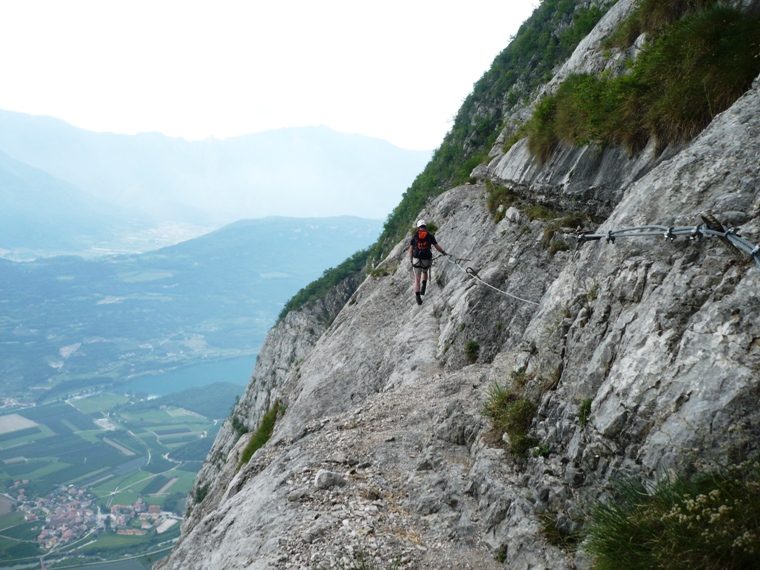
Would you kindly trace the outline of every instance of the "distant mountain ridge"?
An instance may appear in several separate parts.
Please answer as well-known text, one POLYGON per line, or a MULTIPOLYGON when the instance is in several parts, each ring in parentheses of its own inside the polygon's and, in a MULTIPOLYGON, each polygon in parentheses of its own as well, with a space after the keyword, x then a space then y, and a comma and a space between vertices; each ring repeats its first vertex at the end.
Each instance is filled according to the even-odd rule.
POLYGON ((155 219, 219 225, 241 219, 280 215, 297 217, 347 215, 379 219, 387 215, 430 157, 431 152, 403 150, 379 139, 336 132, 324 126, 282 129, 221 140, 188 141, 155 133, 128 135, 85 131, 57 119, 0 110, 0 152, 76 187, 89 194, 119 207, 132 207, 155 219))
POLYGON ((14 159, 0 151, 0 248, 32 248, 52 251, 85 247, 81 240, 82 235, 95 236, 103 234, 106 227, 112 228, 131 217, 122 210, 118 213, 108 204, 82 191, 69 183, 14 159), (51 215, 51 211, 57 213, 66 212, 66 215, 51 215))

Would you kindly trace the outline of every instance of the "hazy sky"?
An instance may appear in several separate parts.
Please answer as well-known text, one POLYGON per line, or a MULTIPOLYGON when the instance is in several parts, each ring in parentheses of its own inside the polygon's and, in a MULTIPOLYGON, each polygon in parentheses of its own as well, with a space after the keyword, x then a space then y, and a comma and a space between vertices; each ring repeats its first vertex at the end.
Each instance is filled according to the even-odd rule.
POLYGON ((381 2, 330 0, 278 1, 0 0, 0 109, 57 117, 85 129, 132 134, 149 130, 190 139, 221 138, 289 126, 326 125, 336 130, 382 138, 407 149, 432 149, 439 145, 462 101, 536 5, 539 0, 473 0, 450 2, 427 0, 385 0, 381 2))

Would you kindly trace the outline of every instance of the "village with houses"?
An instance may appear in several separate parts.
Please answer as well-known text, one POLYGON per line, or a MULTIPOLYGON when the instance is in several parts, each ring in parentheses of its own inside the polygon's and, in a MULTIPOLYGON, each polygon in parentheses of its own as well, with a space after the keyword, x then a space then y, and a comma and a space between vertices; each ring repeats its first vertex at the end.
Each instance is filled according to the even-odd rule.
POLYGON ((86 489, 73 486, 60 486, 46 496, 37 498, 27 498, 24 486, 29 480, 14 481, 12 492, 17 498, 16 508, 28 522, 41 521, 41 527, 37 542, 40 548, 49 552, 67 544, 71 544, 84 538, 89 535, 93 535, 93 541, 101 532, 112 532, 122 535, 142 536, 150 532, 162 534, 181 521, 181 517, 167 511, 162 511, 160 505, 148 505, 140 496, 132 505, 113 505, 105 512, 95 503, 96 497, 86 489))
POLYGON ((151 557, 170 548, 178 536, 187 497, 198 469, 217 428, 212 418, 222 417, 229 406, 232 390, 225 394, 224 402, 214 403, 205 392, 153 399, 93 389, 68 397, 32 405, 19 397, 5 396, 0 399, 0 565, 25 564, 44 556, 47 563, 64 560, 86 563, 113 560, 145 554, 151 557), (187 410, 199 402, 209 405, 215 406, 206 410, 208 416, 187 410))

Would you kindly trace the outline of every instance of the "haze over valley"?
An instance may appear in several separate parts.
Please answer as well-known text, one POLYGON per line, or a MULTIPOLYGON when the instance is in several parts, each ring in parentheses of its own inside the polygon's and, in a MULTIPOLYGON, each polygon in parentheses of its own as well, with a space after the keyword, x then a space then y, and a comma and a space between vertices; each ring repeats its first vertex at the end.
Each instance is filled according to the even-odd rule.
POLYGON ((336 132, 324 126, 282 129, 221 140, 187 141, 154 133, 124 135, 86 131, 55 119, 0 110, 0 257, 26 259, 54 254, 96 255, 145 251, 187 239, 238 220, 271 216, 300 217, 347 215, 384 220, 430 157, 430 151, 407 151, 379 139, 336 132))

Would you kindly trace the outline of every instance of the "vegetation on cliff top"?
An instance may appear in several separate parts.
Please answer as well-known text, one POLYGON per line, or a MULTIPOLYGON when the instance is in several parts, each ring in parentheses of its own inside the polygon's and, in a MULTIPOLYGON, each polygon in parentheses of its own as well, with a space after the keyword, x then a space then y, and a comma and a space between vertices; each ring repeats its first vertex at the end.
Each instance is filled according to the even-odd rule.
POLYGON ((330 268, 324 271, 321 277, 303 288, 286 303, 278 317, 278 323, 291 311, 296 310, 311 302, 324 298, 333 288, 347 278, 363 270, 370 255, 370 249, 365 249, 357 252, 334 268, 330 268))
POLYGON ((660 151, 669 144, 687 141, 703 130, 717 114, 727 109, 748 89, 760 72, 760 15, 746 13, 707 1, 686 1, 656 2, 646 0, 620 27, 610 40, 613 45, 626 45, 634 34, 646 30, 650 35, 649 43, 633 63, 630 73, 614 78, 584 74, 572 76, 565 80, 554 95, 546 97, 537 107, 529 125, 529 150, 542 161, 547 160, 559 142, 579 146, 591 144, 624 146, 630 153, 637 153, 654 137, 660 151))

